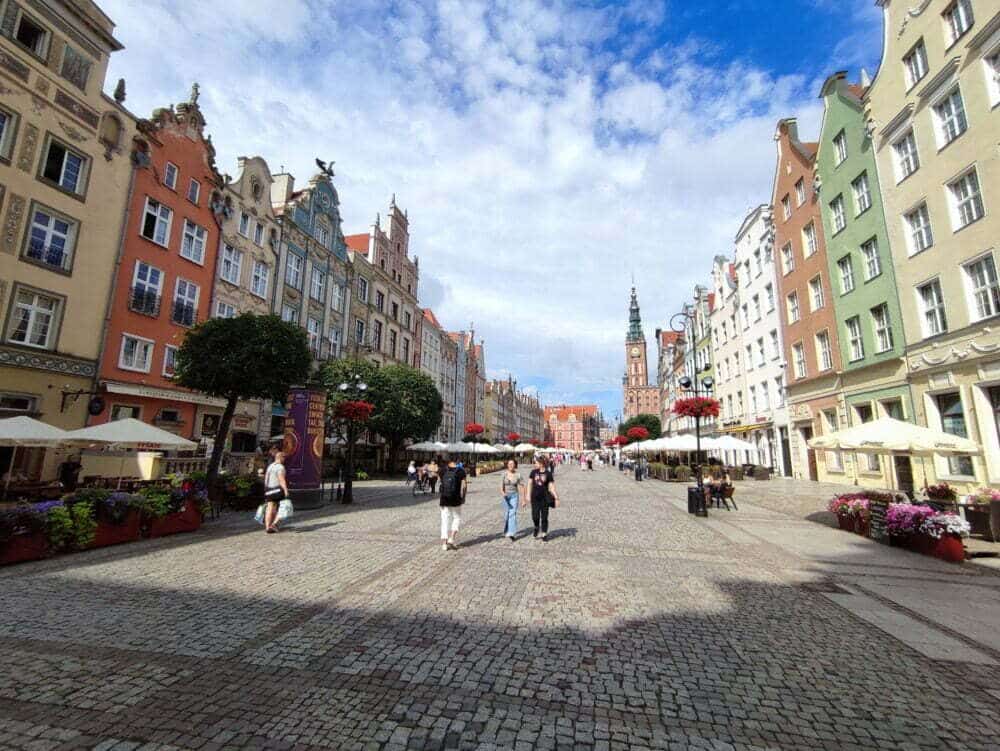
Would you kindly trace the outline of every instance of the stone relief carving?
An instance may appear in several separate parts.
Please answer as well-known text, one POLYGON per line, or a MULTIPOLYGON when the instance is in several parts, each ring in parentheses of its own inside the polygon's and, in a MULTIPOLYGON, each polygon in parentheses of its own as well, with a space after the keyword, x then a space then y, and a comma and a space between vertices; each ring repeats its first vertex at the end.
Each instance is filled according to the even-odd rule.
POLYGON ((48 106, 46 99, 32 92, 31 99, 31 107, 34 114, 40 116, 48 106))
POLYGON ((37 76, 35 84, 35 89, 39 92, 44 96, 48 96, 50 87, 49 81, 41 76, 37 76))
POLYGON ((39 132, 37 127, 30 123, 25 125, 22 143, 17 162, 18 168, 25 172, 30 172, 34 161, 35 148, 37 144, 39 132))
MULTIPOLYGON (((977 353, 982 355, 1000 352, 1000 343, 985 344, 975 341, 970 341, 964 348, 960 346, 951 346, 937 358, 930 353, 923 353, 911 361, 910 365, 912 370, 919 370, 925 367, 934 367, 942 365, 951 360, 960 362, 977 353)), ((989 333, 990 329, 986 329, 983 333, 989 333)))
POLYGON ((77 143, 82 143, 88 140, 86 135, 73 126, 64 122, 59 119, 58 124, 70 139, 77 143))
POLYGON ((12 254, 16 252, 17 239, 21 223, 25 210, 25 199, 18 195, 12 194, 10 200, 0 239, 0 251, 12 254))
POLYGON ((63 374, 90 377, 96 373, 96 363, 92 361, 78 360, 53 354, 39 353, 31 353, 10 347, 1 347, 0 352, 0 363, 4 364, 50 371, 63 374))
POLYGON ((907 9, 905 14, 902 18, 898 34, 899 37, 902 37, 907 27, 910 18, 916 18, 920 16, 928 6, 930 4, 930 0, 923 0, 915 6, 907 9))

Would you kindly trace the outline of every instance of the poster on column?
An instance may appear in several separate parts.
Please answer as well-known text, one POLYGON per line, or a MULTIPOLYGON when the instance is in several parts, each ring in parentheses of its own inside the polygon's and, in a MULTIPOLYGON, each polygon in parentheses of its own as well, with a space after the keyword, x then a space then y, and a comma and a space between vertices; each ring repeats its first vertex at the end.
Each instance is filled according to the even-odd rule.
POLYGON ((320 487, 325 433, 325 395, 323 391, 300 388, 290 390, 288 395, 283 445, 287 480, 291 490, 313 490, 320 487))

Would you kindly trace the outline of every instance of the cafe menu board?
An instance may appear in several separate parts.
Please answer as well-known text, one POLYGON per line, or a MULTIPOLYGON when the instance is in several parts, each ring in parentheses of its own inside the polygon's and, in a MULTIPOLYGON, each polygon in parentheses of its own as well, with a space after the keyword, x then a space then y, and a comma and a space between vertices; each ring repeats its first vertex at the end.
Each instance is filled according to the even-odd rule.
POLYGON ((289 487, 295 489, 315 489, 320 485, 325 434, 325 392, 307 389, 292 389, 289 394, 284 433, 283 450, 286 455, 285 464, 289 487))
POLYGON ((886 529, 886 520, 888 505, 887 501, 870 500, 870 521, 869 534, 871 539, 881 542, 888 542, 888 537, 886 529))

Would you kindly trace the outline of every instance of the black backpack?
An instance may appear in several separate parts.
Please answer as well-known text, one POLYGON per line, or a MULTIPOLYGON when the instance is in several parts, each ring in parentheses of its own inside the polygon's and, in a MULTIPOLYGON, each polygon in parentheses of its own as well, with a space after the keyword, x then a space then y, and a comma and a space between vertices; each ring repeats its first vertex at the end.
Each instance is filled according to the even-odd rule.
POLYGON ((457 468, 449 467, 441 479, 441 497, 450 500, 457 500, 460 496, 460 483, 458 477, 457 468))

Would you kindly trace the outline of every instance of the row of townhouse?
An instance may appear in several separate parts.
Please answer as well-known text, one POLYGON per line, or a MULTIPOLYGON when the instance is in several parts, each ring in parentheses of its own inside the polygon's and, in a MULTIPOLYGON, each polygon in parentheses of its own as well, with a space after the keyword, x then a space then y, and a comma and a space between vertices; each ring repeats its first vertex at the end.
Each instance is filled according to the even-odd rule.
POLYGON ((485 419, 484 426, 489 437, 496 443, 506 443, 510 435, 517 434, 520 441, 536 443, 544 437, 543 409, 537 396, 518 389, 516 379, 509 375, 507 379, 496 379, 486 382, 485 399, 485 419))
MULTIPOLYGON (((819 91, 825 110, 817 141, 803 141, 795 118, 781 119, 776 130, 777 159, 770 202, 751 210, 737 233, 733 252, 714 259, 711 291, 696 290, 685 333, 661 339, 659 381, 665 412, 679 394, 676 382, 705 363, 688 352, 696 328, 707 318, 711 341, 713 389, 723 409, 715 431, 740 433, 758 445, 762 459, 783 474, 813 479, 913 489, 944 480, 964 491, 1000 480, 1000 303, 997 251, 1000 173, 1000 5, 994 0, 930 0, 913 7, 881 1, 884 20, 883 58, 876 79, 852 83, 842 71, 829 76, 819 91), (911 421, 975 440, 983 448, 979 455, 921 458, 810 450, 809 438, 885 416, 911 421)), ((670 430, 687 429, 673 419, 670 430)))
MULTIPOLYGON (((209 317, 275 313, 306 330, 316 366, 333 357, 359 356, 379 364, 419 365, 422 312, 417 303, 419 262, 409 257, 409 220, 392 199, 385 225, 377 217, 368 233, 344 237, 333 170, 317 160, 320 170, 299 190, 291 174, 272 174, 263 157, 240 158, 236 178, 219 171, 195 83, 186 102, 157 109, 146 119, 128 111, 124 81, 119 81, 112 97, 103 93, 109 56, 123 47, 114 37, 114 24, 92 0, 5 0, 0 25, 0 416, 32 415, 66 429, 133 416, 208 445, 225 406, 218 400, 179 388, 173 381, 174 357, 188 329, 209 317)), ((248 401, 238 405, 229 440, 232 454, 253 454, 260 440, 282 431, 282 406, 248 401)), ((21 452, 22 471, 32 476, 50 472, 55 452, 21 452)))

